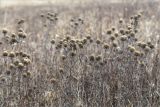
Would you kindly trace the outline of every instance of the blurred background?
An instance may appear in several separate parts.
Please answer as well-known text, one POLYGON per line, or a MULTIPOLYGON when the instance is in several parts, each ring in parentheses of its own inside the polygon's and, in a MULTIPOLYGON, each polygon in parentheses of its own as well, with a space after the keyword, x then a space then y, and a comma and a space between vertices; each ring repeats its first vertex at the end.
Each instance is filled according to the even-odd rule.
POLYGON ((117 2, 115 3, 120 2, 133 2, 131 3, 139 1, 137 2, 151 2, 160 1, 158 0, 0 0, 0 6, 3 7, 9 6, 20 5, 36 5, 49 4, 53 4, 51 3, 56 4, 68 4, 66 5, 73 3, 71 4, 76 4, 90 2, 110 2, 108 3, 113 2, 111 3, 117 2))

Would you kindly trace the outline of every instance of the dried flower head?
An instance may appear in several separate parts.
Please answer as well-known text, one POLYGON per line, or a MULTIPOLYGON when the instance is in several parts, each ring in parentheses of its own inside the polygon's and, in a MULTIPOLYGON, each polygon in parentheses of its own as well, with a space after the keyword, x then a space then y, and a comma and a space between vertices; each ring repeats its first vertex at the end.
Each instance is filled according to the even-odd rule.
POLYGON ((10 69, 9 71, 8 69, 6 72, 6 75, 10 75, 11 73, 10 69))
POLYGON ((105 48, 103 49, 109 49, 109 46, 106 42, 103 47, 105 48))
POLYGON ((50 81, 50 83, 54 84, 55 83, 58 81, 54 78, 51 78, 50 81))
POLYGON ((96 61, 100 61, 102 58, 102 56, 100 55, 96 56, 95 59, 96 61))
POLYGON ((123 19, 121 19, 123 18, 119 19, 119 23, 122 24, 123 23, 123 19))
POLYGON ((16 52, 10 52, 9 55, 10 58, 14 58, 16 56, 15 53, 16 52))
POLYGON ((62 73, 64 72, 64 69, 63 68, 59 68, 59 72, 62 73))
POLYGON ((91 36, 88 36, 85 38, 90 39, 91 39, 91 36))
POLYGON ((113 41, 112 44, 113 47, 117 47, 118 46, 117 42, 113 41))
POLYGON ((8 56, 8 51, 4 51, 3 54, 4 57, 8 56))
POLYGON ((27 65, 31 63, 31 60, 27 58, 24 58, 22 61, 24 65, 27 65))
POLYGON ((61 57, 62 60, 65 60, 66 58, 65 54, 64 56, 63 54, 61 57))
POLYGON ((123 29, 121 29, 119 30, 120 34, 124 35, 125 34, 125 30, 123 29))
POLYGON ((120 37, 121 42, 122 41, 126 41, 127 40, 127 36, 124 35, 120 37))
POLYGON ((76 53, 72 51, 71 53, 70 51, 70 56, 73 57, 77 54, 76 53))
POLYGON ((18 65, 17 65, 19 69, 23 69, 24 68, 24 64, 22 63, 18 63, 18 65))
POLYGON ((16 68, 14 64, 12 62, 9 66, 9 70, 10 68, 11 70, 16 68))
POLYGON ((92 63, 95 59, 95 56, 94 55, 90 55, 92 56, 89 56, 89 59, 92 63))
POLYGON ((101 40, 99 39, 97 39, 96 42, 97 44, 101 44, 101 40))
POLYGON ((2 28, 2 32, 5 36, 8 32, 8 31, 5 27, 3 30, 2 28))
POLYGON ((107 34, 110 35, 112 34, 112 30, 107 30, 107 34))
POLYGON ((112 36, 111 35, 110 40, 114 41, 112 40, 115 40, 115 38, 116 37, 112 36))
POLYGON ((135 57, 136 56, 141 56, 141 52, 136 50, 134 52, 135 57))
POLYGON ((135 51, 135 47, 132 46, 128 46, 128 48, 130 52, 134 52, 135 51))
POLYGON ((51 44, 55 44, 55 40, 53 38, 51 41, 51 44))
POLYGON ((117 37, 120 35, 117 33, 115 33, 114 36, 117 37))

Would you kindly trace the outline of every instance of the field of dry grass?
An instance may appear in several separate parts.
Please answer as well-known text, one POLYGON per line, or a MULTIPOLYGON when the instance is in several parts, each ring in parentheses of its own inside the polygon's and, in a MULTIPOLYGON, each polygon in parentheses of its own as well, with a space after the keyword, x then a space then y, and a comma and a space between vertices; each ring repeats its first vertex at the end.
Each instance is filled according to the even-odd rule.
POLYGON ((0 82, 0 107, 160 107, 160 40, 159 32, 160 34, 160 10, 159 6, 160 2, 132 3, 100 3, 92 2, 85 4, 67 6, 69 5, 59 5, 21 6, 17 6, 2 8, 0 10, 0 82))

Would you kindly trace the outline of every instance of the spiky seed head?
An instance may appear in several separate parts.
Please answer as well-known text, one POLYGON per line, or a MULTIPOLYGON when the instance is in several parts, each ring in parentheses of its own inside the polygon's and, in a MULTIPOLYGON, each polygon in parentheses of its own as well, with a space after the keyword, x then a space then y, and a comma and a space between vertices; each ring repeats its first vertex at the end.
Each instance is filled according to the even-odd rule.
POLYGON ((145 43, 141 43, 141 48, 146 49, 144 48, 148 45, 145 43))
POLYGON ((2 45, 2 42, 0 40, 0 45, 2 45))
POLYGON ((3 76, 1 79, 1 82, 5 82, 6 80, 5 76, 4 78, 3 76))
POLYGON ((58 81, 54 78, 51 78, 50 81, 50 83, 54 84, 55 83, 58 81))
POLYGON ((62 73, 64 72, 64 69, 63 68, 59 68, 59 72, 62 73))
POLYGON ((97 39, 96 42, 97 44, 101 44, 101 40, 99 39, 97 39))
POLYGON ((20 62, 19 64, 18 62, 18 68, 20 69, 24 68, 24 64, 20 62))
POLYGON ((135 56, 141 56, 141 52, 136 50, 134 53, 135 56))
POLYGON ((120 25, 121 24, 123 23, 123 19, 121 17, 119 20, 120 25))
POLYGON ((130 26, 128 26, 127 29, 130 30, 133 28, 130 26))
POLYGON ((19 66, 17 65, 21 62, 19 60, 15 60, 14 63, 15 66, 19 66))
POLYGON ((154 49, 156 47, 152 44, 151 44, 148 46, 152 49, 154 49))
POLYGON ((22 28, 19 28, 18 31, 19 32, 23 33, 24 32, 22 28))
POLYGON ((112 27, 112 31, 115 31, 116 28, 114 27, 112 27))
POLYGON ((130 35, 131 37, 135 37, 135 33, 131 32, 130 35))
POLYGON ((15 32, 14 34, 13 32, 11 35, 12 38, 15 38, 16 36, 15 32))
POLYGON ((73 24, 76 26, 80 25, 76 22, 73 24))
POLYGON ((118 46, 117 42, 113 42, 112 45, 113 47, 117 47, 118 46))
POLYGON ((23 54, 23 52, 21 51, 19 51, 19 55, 22 56, 23 54))
POLYGON ((66 40, 70 40, 72 38, 70 36, 66 36, 66 40))
POLYGON ((5 27, 3 30, 2 28, 2 32, 5 36, 8 32, 8 31, 5 27))
POLYGON ((138 16, 136 14, 134 17, 135 20, 138 20, 138 16))
POLYGON ((100 61, 102 58, 102 56, 100 55, 96 56, 95 59, 96 61, 100 61))
POLYGON ((9 69, 12 69, 10 70, 15 69, 15 66, 12 62, 9 66, 9 69))
POLYGON ((142 42, 137 42, 137 46, 141 47, 142 42))
POLYGON ((134 32, 137 33, 138 33, 138 29, 135 29, 134 32))
POLYGON ((127 36, 123 35, 125 36, 121 36, 120 39, 122 41, 126 41, 127 40, 127 36))
POLYGON ((31 72, 29 71, 26 72, 26 73, 29 78, 31 76, 31 72))
POLYGON ((70 41, 73 45, 76 41, 74 39, 71 39, 70 41))
POLYGON ((24 40, 27 36, 26 32, 25 34, 24 32, 22 37, 24 40))
POLYGON ((83 44, 85 44, 87 43, 87 39, 83 39, 82 43, 83 41, 83 44))
POLYGON ((43 18, 44 18, 44 14, 41 14, 40 17, 43 18))
POLYGON ((26 53, 21 54, 22 57, 25 58, 28 56, 26 53))
POLYGON ((65 43, 62 45, 66 48, 68 46, 67 43, 65 43))
POLYGON ((107 30, 107 34, 110 35, 112 34, 112 30, 107 30))
POLYGON ((129 32, 131 31, 127 30, 126 29, 125 34, 129 34, 129 32))
POLYGON ((58 19, 58 17, 55 17, 54 20, 57 21, 58 19))
POLYGON ((53 38, 51 41, 51 44, 55 44, 55 40, 53 38))
POLYGON ((133 53, 135 50, 136 49, 132 46, 128 46, 129 51, 133 53))
POLYGON ((23 32, 18 32, 18 36, 19 38, 23 38, 23 34, 24 36, 23 32))
POLYGON ((65 60, 66 58, 65 54, 64 56, 63 54, 61 57, 62 60, 65 60))
POLYGON ((90 39, 91 39, 91 36, 88 36, 85 38, 90 39))
POLYGON ((124 35, 125 33, 124 29, 121 29, 119 30, 120 34, 124 35))
POLYGON ((23 78, 27 78, 27 74, 25 73, 22 74, 23 78))
POLYGON ((15 53, 16 52, 10 52, 9 55, 10 58, 14 58, 16 56, 15 53))
POLYGON ((77 45, 75 44, 73 44, 72 47, 73 50, 77 50, 77 45))
POLYGON ((145 52, 149 52, 150 50, 151 49, 147 46, 144 48, 145 52))
POLYGON ((117 33, 115 33, 114 36, 117 37, 120 35, 117 33))
POLYGON ((103 47, 105 48, 103 49, 109 49, 109 46, 106 42, 103 47))
POLYGON ((148 40, 147 45, 151 45, 151 41, 149 41, 148 40))
POLYGON ((90 39, 89 42, 92 43, 93 43, 93 39, 90 39))
POLYGON ((141 52, 141 56, 140 54, 141 57, 145 55, 144 52, 141 52))
POLYGON ((20 19, 17 23, 18 25, 19 23, 19 25, 24 23, 25 22, 24 19, 20 19))
POLYGON ((11 44, 18 43, 17 39, 16 38, 12 38, 10 42, 11 44))
POLYGON ((60 39, 59 44, 63 44, 63 40, 61 40, 60 39))
POLYGON ((73 57, 77 54, 76 53, 72 51, 71 53, 70 51, 70 56, 73 57))
POLYGON ((94 55, 90 55, 92 56, 89 56, 89 59, 92 63, 95 59, 95 56, 94 55))
POLYGON ((8 69, 6 72, 6 75, 10 75, 11 73, 10 69, 9 71, 8 69))
POLYGON ((31 63, 30 59, 26 58, 24 58, 23 61, 22 61, 24 65, 27 65, 31 63))
POLYGON ((82 43, 78 43, 79 48, 83 49, 81 48, 83 48, 83 44, 82 43))
POLYGON ((138 61, 138 64, 142 67, 146 66, 145 65, 145 63, 141 61, 138 61))
POLYGON ((8 56, 8 51, 4 51, 3 54, 4 57, 8 56))
POLYGON ((138 41, 138 37, 137 39, 135 36, 134 41, 138 41))
POLYGON ((57 44, 56 49, 61 49, 62 47, 62 45, 61 44, 57 44))
POLYGON ((137 15, 138 17, 139 18, 143 15, 140 13, 137 15))
POLYGON ((110 40, 114 41, 112 40, 115 40, 115 38, 116 37, 112 36, 111 35, 110 40))

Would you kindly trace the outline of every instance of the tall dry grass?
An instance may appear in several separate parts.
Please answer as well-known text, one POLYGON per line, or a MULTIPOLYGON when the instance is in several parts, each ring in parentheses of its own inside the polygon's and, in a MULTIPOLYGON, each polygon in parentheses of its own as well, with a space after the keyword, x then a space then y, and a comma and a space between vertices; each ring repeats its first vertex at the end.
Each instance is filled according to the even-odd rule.
POLYGON ((108 4, 100 4, 92 3, 90 4, 66 7, 57 5, 53 6, 42 6, 32 7, 28 6, 24 7, 13 7, 0 10, 0 29, 1 27, 0 40, 0 103, 1 107, 160 107, 160 92, 159 88, 160 84, 159 77, 160 64, 159 53, 160 46, 159 33, 159 24, 158 3, 147 3, 143 4, 137 3, 136 5, 128 3, 124 4, 120 3, 108 4))

